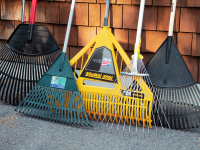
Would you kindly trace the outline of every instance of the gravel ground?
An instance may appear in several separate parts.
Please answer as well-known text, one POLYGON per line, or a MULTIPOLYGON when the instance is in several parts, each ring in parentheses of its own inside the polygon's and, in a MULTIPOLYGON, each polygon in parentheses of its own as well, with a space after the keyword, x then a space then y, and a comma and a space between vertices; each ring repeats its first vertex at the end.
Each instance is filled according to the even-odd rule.
POLYGON ((100 149, 146 149, 152 149, 150 150, 159 149, 184 149, 195 150, 200 149, 200 128, 197 128, 179 131, 166 129, 163 132, 162 128, 157 128, 157 133, 155 128, 149 131, 149 133, 147 128, 143 133, 143 128, 139 127, 131 126, 131 132, 128 132, 129 126, 126 125, 124 129, 122 124, 121 126, 120 124, 117 135, 117 124, 113 126, 113 129, 110 129, 110 123, 106 128, 106 124, 99 125, 92 130, 90 129, 85 129, 67 126, 67 125, 47 121, 25 116, 14 111, 15 107, 0 102, 0 150, 20 149, 25 150, 35 150, 46 149, 50 150, 57 149, 89 150, 100 149), (137 137, 136 134, 136 129, 137 131, 137 137), (123 129, 125 130, 123 133, 123 129))

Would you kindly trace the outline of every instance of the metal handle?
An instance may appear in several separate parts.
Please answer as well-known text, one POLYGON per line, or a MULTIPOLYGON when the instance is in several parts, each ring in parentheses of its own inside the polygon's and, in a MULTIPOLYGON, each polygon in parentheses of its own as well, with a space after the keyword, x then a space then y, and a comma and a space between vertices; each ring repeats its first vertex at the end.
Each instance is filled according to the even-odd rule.
POLYGON ((75 5, 76 0, 73 0, 71 6, 70 15, 69 16, 67 28, 65 38, 63 49, 63 53, 64 51, 66 54, 67 49, 68 41, 71 27, 73 16, 75 5))
POLYGON ((37 4, 37 0, 32 0, 31 12, 30 17, 30 24, 34 24, 35 22, 35 17, 37 4))
POLYGON ((24 16, 25 4, 25 0, 22 0, 22 8, 21 19, 21 23, 24 23, 24 16))
POLYGON ((137 30, 136 40, 135 44, 135 48, 136 48, 134 52, 134 59, 132 67, 132 71, 130 72, 137 74, 137 67, 139 52, 140 54, 139 49, 141 47, 137 46, 140 44, 140 40, 142 28, 143 18, 145 4, 145 0, 141 0, 140 7, 139 16, 137 30))
POLYGON ((106 0, 106 5, 104 19, 104 25, 102 26, 108 26, 108 22, 109 10, 110 4, 110 0, 106 0))
POLYGON ((143 20, 144 10, 145 4, 145 0, 141 0, 140 9, 139 13, 139 17, 137 29, 136 41, 135 44, 140 44, 140 40, 142 28, 143 20))
MULTIPOLYGON (((70 14, 69 16, 67 28, 65 37, 63 49, 63 52, 66 53, 67 49, 68 41, 70 33, 71 26, 72 22, 73 16, 75 5, 76 0, 73 0, 71 5, 70 14)), ((60 66, 59 71, 62 71, 64 62, 66 55, 63 55, 62 61, 60 66)))
POLYGON ((173 31, 175 16, 176 8, 177 0, 172 0, 171 13, 170 20, 169 29, 168 36, 172 36, 173 35, 173 31))

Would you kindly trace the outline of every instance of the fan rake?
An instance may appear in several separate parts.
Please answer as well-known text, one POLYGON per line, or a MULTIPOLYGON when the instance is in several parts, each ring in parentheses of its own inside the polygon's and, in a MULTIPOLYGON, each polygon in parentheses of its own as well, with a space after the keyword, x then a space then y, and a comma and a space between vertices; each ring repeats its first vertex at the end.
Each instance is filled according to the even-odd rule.
POLYGON ((44 119, 77 126, 78 127, 93 127, 89 123, 85 109, 77 86, 74 77, 70 63, 66 54, 68 41, 70 32, 73 15, 76 0, 73 0, 71 4, 70 14, 69 16, 65 39, 62 53, 56 60, 48 70, 44 74, 33 89, 27 95, 15 110, 30 116, 32 116, 44 119))
POLYGON ((25 97, 35 85, 36 83, 48 69, 51 65, 61 53, 61 50, 56 51, 46 54, 37 56, 23 55, 16 52, 12 50, 6 45, 0 50, 0 90, 0 96, 1 100, 9 104, 16 105, 18 105, 25 97))
POLYGON ((166 116, 170 124, 171 128, 176 129, 185 129, 200 126, 200 100, 199 102, 200 96, 200 91, 191 74, 182 56, 174 42, 172 37, 173 33, 173 29, 175 16, 176 6, 177 0, 172 0, 171 14, 170 18, 170 22, 168 36, 150 60, 146 63, 146 68, 151 77, 152 84, 153 84, 160 100, 160 101, 166 110, 166 116))
POLYGON ((73 126, 82 127, 86 127, 90 124, 85 124, 88 122, 86 113, 85 112, 79 92, 54 88, 50 88, 45 86, 41 86, 40 84, 36 85, 23 101, 16 109, 17 111, 26 115, 35 117, 43 119, 57 122, 62 123, 73 126), (86 122, 85 123, 84 118, 86 118, 86 122))
POLYGON ((10 37, 7 42, 0 51, 0 100, 13 105, 18 105, 23 99, 29 93, 36 83, 48 69, 56 59, 60 55, 62 51, 47 28, 41 25, 34 25, 35 16, 36 10, 37 0, 33 0, 32 3, 31 13, 30 20, 30 24, 23 24, 23 20, 24 6, 25 0, 23 0, 22 7, 22 23, 17 26, 17 27, 10 37))

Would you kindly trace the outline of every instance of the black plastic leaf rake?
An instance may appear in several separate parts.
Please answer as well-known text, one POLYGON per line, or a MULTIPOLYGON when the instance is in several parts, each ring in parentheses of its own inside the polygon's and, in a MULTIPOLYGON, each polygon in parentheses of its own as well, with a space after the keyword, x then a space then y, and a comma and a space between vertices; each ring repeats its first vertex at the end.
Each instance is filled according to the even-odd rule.
POLYGON ((31 13, 30 20, 30 24, 23 24, 24 8, 25 0, 22 0, 22 20, 21 24, 17 26, 17 27, 8 40, 6 45, 0 50, 0 99, 8 104, 17 105, 22 101, 25 96, 29 93, 36 83, 48 69, 60 54, 62 51, 58 45, 53 38, 51 34, 48 29, 44 26, 40 25, 34 25, 35 16, 36 10, 37 0, 33 0, 32 3, 31 13))
POLYGON ((200 125, 200 91, 195 82, 186 64, 174 42, 172 38, 175 12, 177 0, 173 0, 172 3, 171 16, 170 20, 169 33, 167 38, 146 65, 146 69, 150 75, 152 83, 155 87, 155 89, 158 94, 157 98, 162 104, 165 111, 166 116, 171 127, 177 129, 183 129, 187 128, 196 127, 200 125))
POLYGON ((73 0, 71 5, 71 9, 67 28, 65 40, 62 54, 61 54, 53 64, 37 83, 36 85, 24 99, 19 105, 16 109, 16 111, 32 116, 44 119, 77 126, 78 127, 89 127, 87 126, 93 127, 89 123, 85 109, 77 86, 74 77, 71 66, 68 59, 66 54, 67 46, 71 25, 75 4, 75 0, 73 0))

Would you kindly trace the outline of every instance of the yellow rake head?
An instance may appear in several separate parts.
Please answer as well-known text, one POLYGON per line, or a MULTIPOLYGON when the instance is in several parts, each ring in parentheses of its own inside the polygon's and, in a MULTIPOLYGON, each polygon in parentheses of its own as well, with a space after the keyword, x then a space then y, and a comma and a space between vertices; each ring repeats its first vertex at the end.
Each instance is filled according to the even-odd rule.
POLYGON ((139 126, 141 121, 144 124, 148 123, 151 129, 151 109, 153 101, 153 95, 149 87, 145 82, 143 77, 138 76, 134 76, 120 75, 124 62, 127 67, 123 72, 130 72, 132 64, 126 53, 124 51, 111 32, 108 27, 103 27, 103 30, 91 41, 75 56, 70 60, 70 64, 74 67, 74 75, 76 75, 78 69, 80 72, 76 82, 82 97, 83 101, 86 111, 89 115, 90 120, 92 117, 97 120, 97 116, 101 121, 102 115, 106 122, 109 116, 111 123, 114 119, 117 123, 119 122, 124 123, 125 120, 129 124, 131 119, 134 125, 136 120, 139 126), (84 63, 84 55, 88 55, 87 61, 84 63), (96 82, 99 85, 95 86, 96 82), (107 83, 110 86, 106 86, 107 83))

